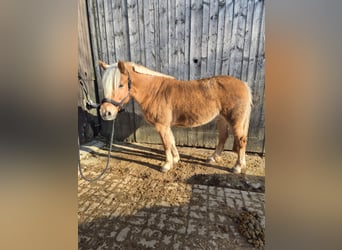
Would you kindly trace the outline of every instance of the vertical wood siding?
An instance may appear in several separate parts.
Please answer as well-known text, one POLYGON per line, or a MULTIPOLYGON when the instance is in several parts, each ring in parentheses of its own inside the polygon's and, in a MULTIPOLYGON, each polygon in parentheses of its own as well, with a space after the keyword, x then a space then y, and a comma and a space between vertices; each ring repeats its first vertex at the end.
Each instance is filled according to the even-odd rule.
MULTIPOLYGON (((78 9, 78 67, 78 73, 86 83, 89 90, 90 98, 96 102, 95 90, 95 86, 94 84, 95 80, 94 69, 93 65, 91 48, 90 43, 90 39, 88 29, 87 13, 87 9, 84 1, 79 0, 78 9)), ((85 107, 82 103, 82 108, 86 108, 85 107)), ((92 111, 95 112, 96 115, 96 111, 92 111)))
MULTIPOLYGON (((82 81, 86 86, 89 92, 89 97, 94 101, 96 101, 96 93, 95 78, 93 62, 92 57, 92 52, 90 43, 89 28, 87 10, 86 1, 78 0, 78 68, 78 74, 82 81)), ((98 132, 99 122, 96 110, 88 110, 86 107, 86 96, 81 87, 79 84, 78 107, 78 132, 80 144, 92 140, 94 136, 94 134, 98 132)))
MULTIPOLYGON (((144 65, 154 70, 186 80, 218 75, 231 75, 247 82, 251 86, 254 104, 250 124, 248 151, 259 152, 264 152, 264 137, 265 127, 264 104, 265 24, 265 7, 264 0, 173 0, 87 0, 88 15, 94 60, 100 59, 112 64, 118 60, 131 61, 144 65)), ((131 141, 135 140, 139 142, 160 143, 159 135, 144 121, 140 108, 135 102, 131 101, 126 110, 126 114, 120 114, 117 124, 117 138, 131 141)), ((201 127, 185 129, 173 128, 178 145, 209 147, 215 147, 217 140, 216 124, 213 122, 201 127)), ((94 64, 100 99, 103 94, 101 83, 102 70, 94 64)), ((232 145, 232 137, 226 144, 226 148, 230 149, 232 145)))

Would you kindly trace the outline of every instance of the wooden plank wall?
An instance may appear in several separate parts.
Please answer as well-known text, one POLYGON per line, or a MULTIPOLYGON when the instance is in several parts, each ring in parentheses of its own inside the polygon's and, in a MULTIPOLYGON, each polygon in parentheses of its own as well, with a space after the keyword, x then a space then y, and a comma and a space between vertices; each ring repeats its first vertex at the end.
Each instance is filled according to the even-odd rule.
MULTIPOLYGON (((254 103, 250 125, 248 151, 259 152, 264 152, 265 127, 264 108, 265 18, 265 5, 264 0, 167 0, 163 1, 155 0, 87 0, 94 61, 100 59, 112 64, 118 60, 133 61, 163 73, 172 75, 179 79, 193 79, 222 74, 234 76, 248 82, 252 89, 254 103)), ((124 140, 153 143, 161 143, 160 138, 153 128, 144 121, 141 111, 136 103, 132 100, 126 111, 125 118, 118 121, 117 138, 124 140)), ((217 140, 217 135, 214 122, 198 128, 184 129, 174 128, 177 145, 183 145, 205 147, 215 147, 217 140)), ((101 82, 102 70, 95 64, 96 79, 101 82)), ((230 149, 232 145, 232 137, 226 144, 226 148, 230 149)), ((99 83, 99 93, 101 98, 103 91, 99 83)))
MULTIPOLYGON (((90 92, 90 96, 92 100, 96 101, 95 88, 95 81, 94 68, 92 59, 92 55, 90 43, 90 38, 88 29, 87 12, 86 6, 84 1, 80 0, 78 2, 78 56, 78 72, 80 76, 84 79, 87 85, 90 92)), ((85 108, 82 102, 82 107, 85 108)), ((96 116, 96 109, 95 114, 96 116)))
MULTIPOLYGON (((96 94, 97 88, 95 85, 95 76, 93 63, 92 58, 92 52, 90 42, 89 28, 88 19, 88 15, 86 3, 84 0, 79 0, 78 3, 78 70, 78 74, 83 80, 86 85, 89 92, 89 96, 95 103, 96 99, 96 94)), ((95 109, 91 110, 86 109, 86 96, 79 85, 78 106, 78 129, 80 141, 82 143, 93 139, 93 137, 98 131, 99 125, 99 121, 97 116, 97 112, 95 109)))

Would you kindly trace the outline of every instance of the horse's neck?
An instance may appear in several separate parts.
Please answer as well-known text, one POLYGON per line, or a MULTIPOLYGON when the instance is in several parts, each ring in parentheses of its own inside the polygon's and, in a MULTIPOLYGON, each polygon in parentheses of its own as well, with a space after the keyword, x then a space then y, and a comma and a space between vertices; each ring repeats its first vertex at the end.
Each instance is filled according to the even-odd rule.
POLYGON ((157 77, 155 76, 153 77, 146 75, 134 73, 131 73, 132 85, 131 95, 137 102, 140 106, 144 106, 145 102, 149 100, 151 96, 152 93, 160 86, 161 82, 164 79, 161 77, 157 77))
POLYGON ((147 68, 141 65, 139 65, 131 62, 127 64, 130 65, 130 74, 132 78, 132 84, 136 89, 136 93, 132 92, 131 92, 133 97, 134 94, 134 97, 138 103, 144 101, 142 100, 146 99, 146 95, 150 95, 151 91, 159 87, 163 79, 175 79, 173 76, 167 75, 147 68))

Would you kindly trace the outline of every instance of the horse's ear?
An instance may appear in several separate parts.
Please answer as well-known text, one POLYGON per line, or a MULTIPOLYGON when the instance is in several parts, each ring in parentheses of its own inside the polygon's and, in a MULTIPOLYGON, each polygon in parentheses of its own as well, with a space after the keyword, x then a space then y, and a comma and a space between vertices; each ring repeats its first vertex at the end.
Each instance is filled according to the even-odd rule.
POLYGON ((123 62, 119 60, 118 63, 118 67, 120 71, 120 73, 125 74, 127 70, 126 70, 124 62, 123 62))
POLYGON ((100 62, 98 62, 100 66, 104 69, 106 69, 110 66, 104 62, 100 60, 98 61, 100 62))

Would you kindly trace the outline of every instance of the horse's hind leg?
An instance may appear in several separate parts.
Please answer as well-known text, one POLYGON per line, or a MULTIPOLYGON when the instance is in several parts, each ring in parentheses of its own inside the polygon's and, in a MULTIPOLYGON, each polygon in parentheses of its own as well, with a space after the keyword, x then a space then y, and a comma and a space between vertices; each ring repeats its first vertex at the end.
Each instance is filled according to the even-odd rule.
POLYGON ((238 155, 238 157, 235 165, 233 169, 233 172, 236 173, 241 173, 241 171, 246 165, 245 153, 246 149, 247 140, 247 136, 243 135, 239 134, 241 135, 235 135, 234 138, 234 144, 233 149, 238 155))
POLYGON ((233 125, 234 140, 233 149, 238 155, 238 157, 235 165, 233 169, 234 174, 235 173, 241 173, 241 171, 245 166, 246 168, 246 163, 245 154, 247 142, 248 129, 249 121, 249 113, 247 113, 247 114, 241 122, 238 122, 233 125))
POLYGON ((214 152, 211 156, 208 157, 207 162, 217 162, 219 161, 221 157, 220 156, 223 150, 224 146, 225 143, 228 137, 228 129, 229 125, 225 118, 221 116, 219 116, 217 122, 217 127, 219 135, 219 141, 217 146, 214 152))

